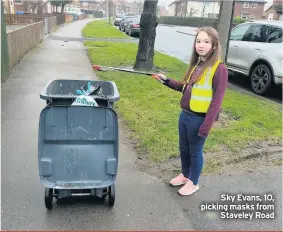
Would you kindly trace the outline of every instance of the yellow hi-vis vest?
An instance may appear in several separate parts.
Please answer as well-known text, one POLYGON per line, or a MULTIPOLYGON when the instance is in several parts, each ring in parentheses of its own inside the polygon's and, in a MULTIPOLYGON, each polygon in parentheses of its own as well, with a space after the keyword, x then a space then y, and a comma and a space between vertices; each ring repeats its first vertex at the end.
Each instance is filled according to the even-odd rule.
MULTIPOLYGON (((203 73, 201 78, 198 82, 194 84, 192 90, 191 90, 190 109, 195 112, 201 113, 205 113, 207 112, 211 102, 213 96, 213 92, 212 83, 215 72, 218 66, 222 61, 218 60, 213 66, 206 69, 203 73)), ((197 66, 195 66, 190 74, 190 76, 187 81, 187 83, 188 83, 192 74, 196 67, 197 66)), ((184 90, 185 86, 184 84, 183 88, 184 90)))

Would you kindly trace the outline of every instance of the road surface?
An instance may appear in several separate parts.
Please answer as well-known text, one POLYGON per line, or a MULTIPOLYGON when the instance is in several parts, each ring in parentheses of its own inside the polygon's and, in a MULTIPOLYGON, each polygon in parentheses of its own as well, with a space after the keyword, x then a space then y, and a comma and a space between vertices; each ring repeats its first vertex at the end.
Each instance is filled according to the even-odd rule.
MULTIPOLYGON (((155 49, 168 55, 178 58, 184 62, 188 63, 190 58, 193 46, 195 31, 196 28, 191 27, 179 26, 158 25, 156 32, 155 49)), ((269 99, 278 103, 282 103, 282 87, 279 86, 275 86, 273 91, 267 96, 265 98, 255 94, 250 87, 249 79, 245 76, 238 74, 234 74, 230 72, 229 75, 229 86, 236 89, 241 91, 246 94, 249 94, 253 96, 258 97, 265 99, 269 99)), ((138 38, 135 39, 138 40, 138 38)))

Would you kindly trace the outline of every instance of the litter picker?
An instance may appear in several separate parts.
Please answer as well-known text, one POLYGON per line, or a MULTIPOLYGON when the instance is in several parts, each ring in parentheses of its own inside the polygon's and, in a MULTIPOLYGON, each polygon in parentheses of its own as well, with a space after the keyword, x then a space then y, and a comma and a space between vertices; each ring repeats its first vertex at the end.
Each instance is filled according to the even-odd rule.
POLYGON ((133 73, 138 74, 145 75, 153 77, 153 78, 158 80, 160 77, 161 81, 165 81, 167 79, 163 79, 165 78, 159 76, 159 74, 155 73, 151 73, 139 71, 134 70, 130 69, 117 68, 113 67, 104 66, 98 65, 93 65, 93 68, 99 71, 117 71, 133 73))

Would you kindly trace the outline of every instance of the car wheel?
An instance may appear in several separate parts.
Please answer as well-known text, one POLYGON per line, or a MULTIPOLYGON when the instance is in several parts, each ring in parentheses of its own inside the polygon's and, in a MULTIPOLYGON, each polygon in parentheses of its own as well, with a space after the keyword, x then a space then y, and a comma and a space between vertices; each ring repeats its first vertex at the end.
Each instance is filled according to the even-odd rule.
POLYGON ((269 90, 271 86, 272 82, 272 75, 270 70, 268 66, 264 64, 258 64, 254 69, 251 75, 251 87, 254 92, 260 95, 266 95, 269 90))

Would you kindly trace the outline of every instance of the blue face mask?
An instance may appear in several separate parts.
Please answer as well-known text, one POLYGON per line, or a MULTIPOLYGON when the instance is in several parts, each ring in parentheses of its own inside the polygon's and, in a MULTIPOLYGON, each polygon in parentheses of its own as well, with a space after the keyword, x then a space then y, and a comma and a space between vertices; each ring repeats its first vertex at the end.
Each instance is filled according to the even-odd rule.
POLYGON ((94 86, 90 84, 92 83, 88 82, 88 86, 86 91, 85 89, 85 85, 81 87, 79 88, 81 89, 76 90, 76 94, 79 95, 85 95, 87 96, 92 94, 98 90, 100 89, 100 88, 99 84, 98 86, 94 86))

